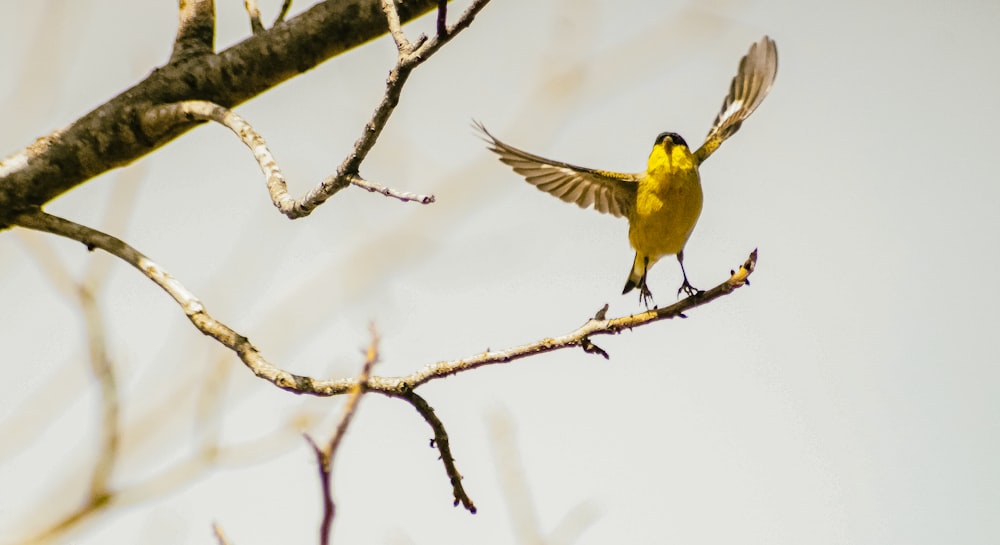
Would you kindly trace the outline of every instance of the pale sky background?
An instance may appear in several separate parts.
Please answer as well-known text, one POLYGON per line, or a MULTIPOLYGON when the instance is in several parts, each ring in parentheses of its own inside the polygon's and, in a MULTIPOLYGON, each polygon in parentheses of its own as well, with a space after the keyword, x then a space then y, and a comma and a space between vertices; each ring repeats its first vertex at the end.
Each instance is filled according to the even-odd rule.
MULTIPOLYGON (((366 396, 335 465, 335 543, 528 543, 510 519, 508 500, 530 513, 544 537, 570 517, 576 543, 993 544, 1000 542, 1000 351, 997 347, 1000 204, 993 133, 1000 122, 1000 4, 992 0, 918 4, 913 2, 493 0, 469 29, 413 74, 394 117, 361 172, 370 179, 439 199, 431 206, 402 203, 356 190, 342 192, 307 219, 290 222, 274 210, 250 153, 222 127, 202 127, 126 169, 107 174, 51 203, 49 211, 101 228, 110 208, 133 211, 117 235, 144 251, 202 298, 211 313, 249 337, 268 359, 293 372, 329 378, 356 374, 371 320, 382 334, 380 375, 407 374, 427 364, 568 333, 608 302, 614 316, 641 310, 635 297, 618 295, 632 260, 624 221, 567 205, 528 186, 487 151, 469 126, 474 117, 511 144, 563 161, 612 170, 642 170, 656 133, 675 130, 696 146, 713 120, 742 54, 765 33, 776 39, 781 57, 777 83, 761 107, 702 169, 706 206, 685 253, 688 272, 697 287, 714 287, 757 246, 761 255, 752 286, 673 321, 594 340, 612 355, 610 362, 573 350, 475 371, 420 388, 445 424, 478 515, 451 506, 451 490, 424 422, 401 401, 366 396), (500 486, 519 465, 529 489, 513 495, 500 486)), ((86 335, 79 307, 48 280, 36 257, 48 247, 78 277, 97 264, 111 271, 101 299, 110 351, 121 383, 126 453, 111 483, 128 487, 186 458, 205 430, 194 423, 200 384, 224 369, 222 443, 237 444, 277 434, 267 448, 240 448, 244 460, 227 464, 159 498, 114 511, 68 535, 71 543, 214 543, 209 526, 218 521, 235 544, 317 543, 319 488, 312 452, 287 422, 304 412, 321 417, 308 429, 317 438, 328 438, 344 401, 297 398, 255 378, 230 354, 194 330, 168 296, 126 265, 55 238, 9 230, 0 235, 0 544, 25 536, 81 502, 96 447, 98 395, 87 369, 86 335)), ((8 29, 0 37, 0 153, 6 155, 78 117, 139 80, 168 57, 176 24, 176 1, 0 2, 8 29)), ((395 51, 385 36, 281 86, 236 110, 264 133, 298 197, 337 166, 378 100, 395 51)), ((249 34, 241 1, 218 1, 220 50, 249 34)), ((670 257, 653 269, 650 286, 664 305, 681 280, 670 257)), ((405 28, 411 37, 433 27, 429 17, 405 28)), ((261 0, 267 20, 281 2, 261 0)))

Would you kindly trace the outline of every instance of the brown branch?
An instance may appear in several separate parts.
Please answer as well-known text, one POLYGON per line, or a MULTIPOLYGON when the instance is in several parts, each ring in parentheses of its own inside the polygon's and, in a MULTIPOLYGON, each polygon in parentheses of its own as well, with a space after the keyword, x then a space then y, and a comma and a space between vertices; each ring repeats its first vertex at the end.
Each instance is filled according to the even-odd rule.
MULTIPOLYGON (((189 33, 200 35, 203 54, 180 57, 153 72, 144 80, 67 126, 42 137, 0 163, 0 230, 7 228, 17 216, 37 209, 55 197, 108 170, 126 165, 151 152, 197 125, 197 121, 186 122, 152 138, 139 129, 138 119, 153 106, 189 100, 205 100, 231 108, 335 56, 385 33, 387 27, 384 13, 378 8, 379 0, 341 0, 320 2, 305 12, 217 54, 210 54, 204 31, 198 34, 189 26, 179 33, 185 36, 189 33)), ((399 7, 400 21, 407 21, 436 7, 436 0, 409 0, 399 7)), ((205 9, 206 3, 185 4, 186 10, 205 9)))
POLYGON ((215 13, 214 0, 179 0, 179 22, 173 50, 170 59, 170 63, 178 63, 194 57, 209 55, 214 53, 215 25, 215 13))
POLYGON ((444 36, 448 34, 447 19, 447 6, 448 0, 438 0, 438 5, 436 27, 437 36, 444 36))
POLYGON ((244 6, 250 20, 252 33, 254 35, 262 33, 265 29, 261 20, 260 12, 256 0, 244 0, 244 6))

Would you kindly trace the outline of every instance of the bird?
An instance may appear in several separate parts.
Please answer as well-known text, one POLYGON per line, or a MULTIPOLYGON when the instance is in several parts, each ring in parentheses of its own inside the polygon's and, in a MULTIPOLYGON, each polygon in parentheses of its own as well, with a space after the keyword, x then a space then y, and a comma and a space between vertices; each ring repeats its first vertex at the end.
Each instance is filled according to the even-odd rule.
POLYGON ((624 173, 587 168, 545 158, 507 144, 495 137, 478 121, 473 122, 490 151, 498 155, 499 159, 537 188, 583 208, 592 207, 599 212, 627 218, 629 225, 629 240, 635 255, 622 295, 638 287, 640 302, 648 308, 653 296, 647 284, 647 272, 662 257, 675 254, 684 278, 677 296, 683 292, 689 296, 701 293, 689 282, 684 266, 684 248, 700 216, 703 200, 699 167, 727 139, 737 132, 744 120, 754 112, 769 92, 776 78, 778 63, 776 43, 766 35, 750 47, 742 58, 719 112, 703 144, 693 153, 682 136, 674 132, 662 132, 656 138, 644 172, 624 173))

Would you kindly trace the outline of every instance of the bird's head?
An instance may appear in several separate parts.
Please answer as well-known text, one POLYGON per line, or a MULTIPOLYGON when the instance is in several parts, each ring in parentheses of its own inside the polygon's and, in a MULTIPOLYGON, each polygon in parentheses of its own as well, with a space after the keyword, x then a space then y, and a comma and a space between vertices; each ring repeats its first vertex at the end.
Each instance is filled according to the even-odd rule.
POLYGON ((692 163, 692 154, 686 142, 679 134, 671 132, 663 132, 658 135, 654 143, 653 148, 649 157, 647 171, 651 172, 661 168, 688 168, 692 163))

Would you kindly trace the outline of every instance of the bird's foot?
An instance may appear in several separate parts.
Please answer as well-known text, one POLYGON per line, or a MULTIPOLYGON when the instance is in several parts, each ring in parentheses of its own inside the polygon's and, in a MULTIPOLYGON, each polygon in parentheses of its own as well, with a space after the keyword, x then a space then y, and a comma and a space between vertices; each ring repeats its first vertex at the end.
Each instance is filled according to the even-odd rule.
POLYGON ((679 298, 682 292, 687 296, 691 296, 698 295, 704 293, 704 290, 697 289, 690 284, 686 278, 685 278, 682 284, 677 293, 679 298))
POLYGON ((651 303, 655 309, 655 303, 651 292, 648 288, 644 282, 640 288, 640 302, 646 306, 647 310, 651 308, 651 303))

